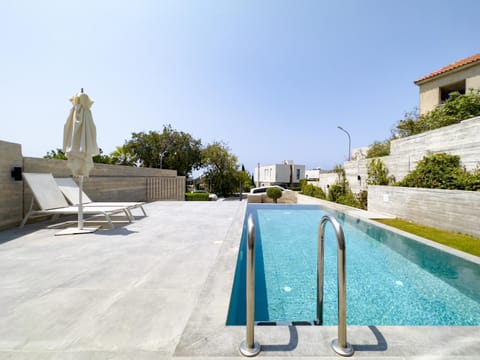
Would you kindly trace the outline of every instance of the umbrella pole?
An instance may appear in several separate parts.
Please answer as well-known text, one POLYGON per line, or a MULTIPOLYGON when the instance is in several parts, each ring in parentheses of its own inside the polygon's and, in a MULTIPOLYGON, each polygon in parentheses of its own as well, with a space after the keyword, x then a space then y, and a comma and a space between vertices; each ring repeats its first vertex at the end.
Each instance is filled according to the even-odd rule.
POLYGON ((83 201, 82 197, 83 191, 83 176, 80 176, 79 179, 79 200, 78 209, 79 207, 78 216, 78 228, 79 230, 83 230, 84 221, 83 218, 83 201))
POLYGON ((83 183, 84 177, 79 175, 79 192, 78 215, 78 221, 77 228, 67 228, 55 234, 56 235, 68 235, 79 234, 92 233, 96 231, 100 226, 90 227, 85 228, 84 226, 83 201, 82 197, 83 193, 83 183))

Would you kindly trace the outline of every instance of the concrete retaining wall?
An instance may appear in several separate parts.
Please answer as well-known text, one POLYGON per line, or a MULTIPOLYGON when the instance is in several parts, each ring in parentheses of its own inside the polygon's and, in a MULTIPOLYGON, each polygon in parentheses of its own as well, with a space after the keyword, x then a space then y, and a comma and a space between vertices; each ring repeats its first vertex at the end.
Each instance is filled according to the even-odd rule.
POLYGON ((387 213, 396 217, 438 228, 456 232, 468 234, 480 238, 480 227, 479 223, 480 215, 480 192, 434 189, 412 188, 385 186, 369 186, 368 191, 368 211, 387 213))
MULTIPOLYGON (((142 201, 165 200, 184 200, 185 192, 185 177, 177 175, 175 170, 144 168, 139 168, 126 166, 99 164, 95 164, 88 178, 84 178, 84 190, 93 201, 142 201), (149 186, 153 183, 161 183, 169 186, 159 186, 153 194, 149 186)), ((11 171, 15 166, 22 167, 23 172, 44 173, 50 173, 55 177, 70 177, 71 173, 66 160, 57 160, 27 157, 23 157, 21 151, 21 145, 7 142, 0 141, 0 205, 0 229, 16 226, 20 223, 31 202, 32 194, 27 185, 22 181, 15 181, 11 176, 11 171)))

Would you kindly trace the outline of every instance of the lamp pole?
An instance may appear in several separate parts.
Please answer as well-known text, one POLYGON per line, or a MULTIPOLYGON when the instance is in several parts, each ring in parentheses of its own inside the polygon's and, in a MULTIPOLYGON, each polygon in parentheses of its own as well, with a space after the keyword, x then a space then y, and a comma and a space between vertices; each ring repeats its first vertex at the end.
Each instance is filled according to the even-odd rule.
POLYGON ((164 168, 163 167, 163 159, 167 152, 168 151, 164 151, 160 153, 159 152, 160 164, 160 169, 164 168))
POLYGON ((257 170, 257 175, 258 173, 257 180, 257 187, 260 187, 260 163, 258 163, 257 170))
POLYGON ((347 131, 343 128, 341 126, 337 126, 338 129, 346 133, 348 137, 349 150, 348 151, 348 159, 350 162, 351 158, 351 137, 348 131, 347 131))

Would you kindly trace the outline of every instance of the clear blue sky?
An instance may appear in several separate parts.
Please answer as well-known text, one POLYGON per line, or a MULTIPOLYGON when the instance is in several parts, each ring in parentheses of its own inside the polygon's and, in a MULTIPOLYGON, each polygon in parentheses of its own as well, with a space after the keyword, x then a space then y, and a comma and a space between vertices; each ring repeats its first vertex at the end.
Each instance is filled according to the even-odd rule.
POLYGON ((63 126, 71 106, 67 99, 83 87, 95 102, 92 109, 99 145, 107 154, 130 138, 132 132, 162 130, 164 124, 171 124, 174 129, 187 132, 207 144, 215 140, 225 142, 250 172, 259 163, 266 165, 290 159, 309 168, 330 168, 346 159, 348 147, 347 135, 336 128, 340 124, 352 134, 352 148, 370 145, 374 140, 384 140, 397 120, 418 105, 418 89, 414 80, 455 61, 480 52, 479 0, 389 0, 235 1, 160 1, 97 1, 46 1, 1 0, 0 5, 0 60, 1 140, 22 144, 23 156, 43 157, 48 151, 62 146, 63 126))

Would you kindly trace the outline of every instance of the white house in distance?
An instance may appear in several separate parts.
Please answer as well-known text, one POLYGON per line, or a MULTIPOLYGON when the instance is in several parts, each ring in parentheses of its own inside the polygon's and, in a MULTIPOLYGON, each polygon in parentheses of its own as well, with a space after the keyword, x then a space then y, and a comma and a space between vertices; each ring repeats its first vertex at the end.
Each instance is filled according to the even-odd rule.
POLYGON ((279 164, 260 166, 257 167, 254 172, 254 181, 257 186, 265 186, 276 185, 285 186, 292 185, 294 186, 299 184, 301 179, 305 179, 305 165, 294 164, 292 160, 286 160, 279 164))

